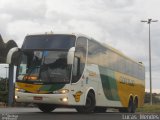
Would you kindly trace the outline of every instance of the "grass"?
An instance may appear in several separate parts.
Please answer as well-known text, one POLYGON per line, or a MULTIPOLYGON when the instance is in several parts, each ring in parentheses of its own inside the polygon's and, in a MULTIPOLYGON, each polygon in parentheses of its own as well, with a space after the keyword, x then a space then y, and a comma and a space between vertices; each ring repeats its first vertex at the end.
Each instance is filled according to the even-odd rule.
POLYGON ((144 104, 144 106, 140 108, 137 108, 137 112, 141 112, 144 113, 142 112, 149 113, 160 113, 160 104, 154 104, 152 105, 148 104, 144 104))

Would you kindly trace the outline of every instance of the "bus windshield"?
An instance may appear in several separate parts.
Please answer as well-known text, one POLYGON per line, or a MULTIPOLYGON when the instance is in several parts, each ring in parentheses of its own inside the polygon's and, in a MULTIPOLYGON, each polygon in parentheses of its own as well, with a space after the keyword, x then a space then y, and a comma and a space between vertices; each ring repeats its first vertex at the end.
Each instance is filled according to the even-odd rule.
POLYGON ((34 82, 49 83, 56 82, 56 83, 60 82, 64 83, 69 82, 70 75, 71 71, 71 69, 70 65, 67 64, 67 53, 69 52, 63 51, 39 51, 33 50, 31 51, 24 51, 21 60, 21 62, 18 68, 19 68, 18 77, 17 81, 30 82, 34 82))
POLYGON ((54 34, 56 35, 52 34, 49 34, 45 35, 32 35, 26 36, 26 37, 22 46, 22 49, 26 49, 24 50, 28 49, 33 50, 33 49, 40 50, 48 49, 49 50, 68 50, 72 47, 76 45, 75 44, 76 36, 72 35, 68 35, 54 34))

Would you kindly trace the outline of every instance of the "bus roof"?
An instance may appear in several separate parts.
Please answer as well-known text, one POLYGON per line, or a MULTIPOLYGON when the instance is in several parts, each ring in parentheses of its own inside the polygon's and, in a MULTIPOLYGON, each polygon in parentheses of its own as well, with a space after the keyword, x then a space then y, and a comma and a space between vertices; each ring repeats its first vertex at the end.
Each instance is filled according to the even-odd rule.
POLYGON ((118 50, 105 43, 102 43, 94 39, 91 39, 97 42, 108 49, 118 54, 123 57, 124 57, 129 60, 138 64, 142 66, 144 66, 142 62, 138 62, 135 60, 125 55, 125 54, 118 50))
POLYGON ((59 35, 57 34, 62 35, 76 35, 74 36, 78 37, 82 36, 94 41, 105 47, 118 54, 123 57, 124 57, 129 60, 131 60, 131 61, 136 63, 142 66, 144 66, 142 62, 138 62, 135 60, 127 56, 120 51, 116 49, 105 43, 103 43, 94 39, 95 38, 90 37, 80 33, 75 33, 67 32, 69 33, 64 32, 66 33, 62 32, 55 33, 51 31, 52 32, 48 32, 36 34, 27 34, 27 36, 34 35, 55 35, 53 34, 59 35))

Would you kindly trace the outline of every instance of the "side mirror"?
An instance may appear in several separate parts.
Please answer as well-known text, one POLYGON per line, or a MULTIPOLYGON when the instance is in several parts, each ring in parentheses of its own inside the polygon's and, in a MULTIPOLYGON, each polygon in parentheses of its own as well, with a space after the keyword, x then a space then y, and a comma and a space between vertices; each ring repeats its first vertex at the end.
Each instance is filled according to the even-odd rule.
POLYGON ((73 76, 79 76, 80 74, 80 58, 76 57, 74 57, 73 68, 73 76))
POLYGON ((17 66, 19 63, 20 58, 21 54, 21 52, 19 48, 17 47, 13 47, 15 48, 10 49, 7 55, 6 62, 7 64, 11 64, 17 66))
POLYGON ((75 47, 73 47, 69 49, 67 57, 67 64, 73 64, 74 58, 75 47))

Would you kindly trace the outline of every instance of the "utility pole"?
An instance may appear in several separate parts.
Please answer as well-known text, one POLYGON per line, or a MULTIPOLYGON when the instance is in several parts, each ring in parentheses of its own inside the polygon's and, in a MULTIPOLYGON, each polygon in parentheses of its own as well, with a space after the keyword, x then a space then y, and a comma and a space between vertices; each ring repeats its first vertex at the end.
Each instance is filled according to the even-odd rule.
POLYGON ((9 81, 8 74, 8 68, 10 67, 4 67, 6 70, 6 83, 5 90, 7 93, 8 89, 7 91, 8 87, 8 79, 9 81))
POLYGON ((8 101, 8 106, 12 106, 13 105, 14 93, 14 85, 13 81, 14 77, 14 65, 9 64, 9 88, 8 101))
POLYGON ((151 61, 151 43, 150 30, 150 24, 153 22, 158 22, 158 20, 155 20, 149 19, 147 20, 141 20, 141 22, 144 22, 148 24, 149 26, 149 71, 150 85, 150 105, 152 105, 152 74, 151 61))

